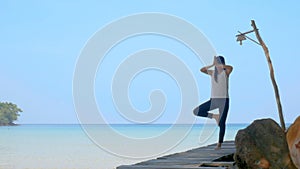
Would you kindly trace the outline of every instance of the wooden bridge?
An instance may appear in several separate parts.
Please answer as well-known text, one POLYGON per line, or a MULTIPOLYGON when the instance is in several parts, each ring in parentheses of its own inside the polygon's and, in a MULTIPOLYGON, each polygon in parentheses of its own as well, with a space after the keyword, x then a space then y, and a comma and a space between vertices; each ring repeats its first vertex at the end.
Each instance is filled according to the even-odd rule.
POLYGON ((216 144, 214 144, 186 151, 186 152, 177 153, 169 155, 146 161, 132 165, 123 165, 116 168, 119 169, 218 169, 236 169, 238 168, 234 165, 233 156, 235 152, 235 146, 234 141, 227 141, 222 144, 222 149, 218 150, 215 150, 216 144))

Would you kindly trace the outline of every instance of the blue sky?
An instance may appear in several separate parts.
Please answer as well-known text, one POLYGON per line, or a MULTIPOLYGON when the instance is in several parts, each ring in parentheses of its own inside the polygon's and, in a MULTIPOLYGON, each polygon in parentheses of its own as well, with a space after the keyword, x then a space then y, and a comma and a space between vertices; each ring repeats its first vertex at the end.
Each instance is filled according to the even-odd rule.
MULTIPOLYGON (((250 41, 245 41, 241 47, 235 38, 237 31, 247 31, 251 29, 250 23, 251 19, 255 20, 263 39, 268 46, 275 70, 275 74, 281 96, 284 115, 286 122, 292 122, 300 114, 298 104, 300 97, 298 64, 300 60, 298 46, 300 23, 298 16, 300 5, 298 1, 271 1, 273 2, 255 0, 250 2, 228 1, 174 1, 169 0, 161 1, 157 0, 141 1, 136 0, 126 1, 109 1, 105 2, 97 1, 26 1, 2 0, 0 4, 0 32, 1 66, 0 101, 8 101, 16 103, 24 111, 18 122, 23 124, 48 123, 78 123, 72 92, 73 78, 76 63, 81 51, 89 39, 99 30, 108 24, 121 18, 138 13, 155 12, 169 14, 180 18, 192 24, 202 32, 214 47, 217 53, 225 56, 227 63, 234 67, 234 71, 231 77, 230 86, 231 105, 227 123, 249 123, 258 118, 272 118, 279 122, 273 88, 269 76, 269 69, 262 48, 250 41)), ((151 70, 136 78, 132 83, 129 93, 132 103, 138 110, 143 111, 149 109, 148 94, 153 89, 160 89, 168 96, 165 111, 156 122, 161 123, 172 123, 174 116, 173 112, 179 108, 181 96, 174 80, 166 74, 153 70, 151 70)), ((192 54, 181 44, 171 39, 153 36, 131 38, 124 48, 119 47, 115 54, 122 59, 123 49, 128 48, 133 52, 142 48, 157 48, 164 49, 182 56, 182 60, 188 62, 189 68, 197 79, 199 98, 199 104, 207 100, 210 95, 209 83, 210 79, 197 71, 204 65, 200 62, 193 62, 188 59, 192 54)), ((127 122, 116 111, 111 102, 109 91, 102 96, 101 89, 102 82, 102 78, 111 78, 108 73, 102 77, 103 71, 113 72, 116 68, 109 68, 111 62, 117 62, 113 58, 114 51, 112 51, 99 67, 97 76, 95 80, 95 95, 102 114, 109 123, 122 123, 127 122)), ((197 119, 199 123, 204 119, 197 119)))

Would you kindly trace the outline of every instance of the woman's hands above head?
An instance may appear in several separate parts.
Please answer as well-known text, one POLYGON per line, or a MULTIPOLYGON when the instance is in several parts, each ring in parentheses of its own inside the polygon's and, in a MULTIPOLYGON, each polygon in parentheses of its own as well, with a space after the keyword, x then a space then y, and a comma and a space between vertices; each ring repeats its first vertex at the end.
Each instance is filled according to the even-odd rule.
POLYGON ((214 56, 213 63, 212 65, 216 65, 217 63, 217 56, 214 56))

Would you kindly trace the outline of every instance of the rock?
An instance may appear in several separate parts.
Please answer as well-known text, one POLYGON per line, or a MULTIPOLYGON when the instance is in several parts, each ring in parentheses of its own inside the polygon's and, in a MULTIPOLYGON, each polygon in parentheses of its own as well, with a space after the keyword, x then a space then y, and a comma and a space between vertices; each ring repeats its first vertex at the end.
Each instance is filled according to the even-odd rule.
POLYGON ((235 157, 234 157, 238 167, 241 169, 255 169, 259 168, 280 169, 284 168, 287 169, 296 169, 292 162, 290 157, 287 143, 284 131, 281 128, 274 120, 270 119, 263 119, 261 120, 256 120, 249 126, 246 129, 240 130, 238 132, 235 139, 236 149, 235 157))
POLYGON ((290 153, 292 160, 295 165, 298 169, 300 169, 300 115, 295 121, 289 128, 287 132, 286 137, 290 153))

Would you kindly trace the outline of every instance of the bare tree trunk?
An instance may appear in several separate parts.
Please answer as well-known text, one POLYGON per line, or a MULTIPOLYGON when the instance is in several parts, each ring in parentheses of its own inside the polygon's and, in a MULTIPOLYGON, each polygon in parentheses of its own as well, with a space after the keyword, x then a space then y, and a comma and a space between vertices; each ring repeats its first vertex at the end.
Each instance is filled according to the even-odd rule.
POLYGON ((269 51, 267 47, 264 42, 260 36, 260 35, 257 28, 254 20, 251 20, 251 25, 254 29, 256 36, 264 51, 269 67, 270 71, 270 75, 271 79, 274 89, 277 103, 278 111, 280 119, 282 129, 285 131, 286 131, 286 129, 283 115, 282 110, 282 108, 279 93, 278 87, 275 79, 273 66, 270 58, 269 51))

